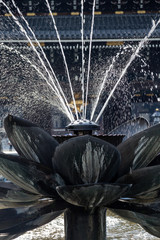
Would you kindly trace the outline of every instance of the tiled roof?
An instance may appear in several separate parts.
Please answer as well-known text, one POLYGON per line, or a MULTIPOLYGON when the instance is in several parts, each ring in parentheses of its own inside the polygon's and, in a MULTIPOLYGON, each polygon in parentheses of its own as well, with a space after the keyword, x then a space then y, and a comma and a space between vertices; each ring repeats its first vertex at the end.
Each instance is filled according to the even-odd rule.
MULTIPOLYGON (((130 39, 143 38, 147 34, 151 27, 153 19, 158 20, 160 15, 150 14, 133 14, 111 15, 107 14, 105 15, 101 15, 95 16, 94 30, 93 35, 93 39, 130 39)), ((81 16, 71 16, 55 16, 56 23, 60 36, 62 40, 69 39, 81 39, 81 16)), ((36 35, 37 39, 55 40, 57 39, 56 32, 54 28, 54 25, 50 16, 33 16, 31 17, 26 17, 26 19, 36 35)), ((0 16, 0 40, 11 39, 27 39, 24 35, 20 30, 17 25, 13 20, 12 17, 0 16)), ((90 36, 91 20, 92 19, 90 15, 85 15, 84 32, 84 38, 88 40, 90 36)), ((159 25, 151 37, 156 38, 160 38, 160 27, 159 25)), ((19 18, 20 23, 27 29, 27 32, 31 38, 31 34, 25 25, 23 21, 19 18)))

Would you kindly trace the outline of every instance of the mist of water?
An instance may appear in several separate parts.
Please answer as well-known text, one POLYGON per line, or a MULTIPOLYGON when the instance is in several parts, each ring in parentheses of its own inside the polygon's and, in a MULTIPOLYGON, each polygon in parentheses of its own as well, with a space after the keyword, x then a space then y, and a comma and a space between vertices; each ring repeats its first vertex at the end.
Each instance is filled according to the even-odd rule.
POLYGON ((160 22, 160 19, 155 23, 154 19, 152 22, 152 27, 149 32, 145 38, 140 41, 137 48, 136 49, 136 50, 131 56, 128 62, 122 72, 117 82, 111 91, 109 95, 100 112, 95 121, 96 122, 97 122, 103 113, 109 101, 116 89, 121 80, 124 76, 127 70, 136 57, 139 53, 142 48, 143 48, 145 44, 148 40, 151 35, 154 31, 160 22))
MULTIPOLYGON (((52 89, 54 88, 56 92, 58 97, 61 102, 62 105, 65 110, 67 116, 71 121, 74 119, 71 110, 69 111, 70 108, 68 104, 66 106, 67 101, 63 92, 63 97, 61 96, 62 88, 60 92, 59 90, 54 82, 52 77, 45 64, 39 53, 32 42, 26 31, 22 25, 18 20, 16 16, 15 16, 7 5, 2 1, 2 4, 6 7, 8 11, 11 15, 15 22, 18 26, 20 29, 22 33, 24 33, 27 39, 32 47, 32 48, 37 55, 42 65, 47 73, 50 80, 51 80, 51 84, 50 84, 48 80, 46 82, 50 88, 51 85, 52 84, 53 85, 52 89), (63 98, 64 96, 64 100, 63 98)), ((49 62, 46 56, 35 35, 31 28, 29 27, 28 23, 23 16, 19 9, 16 5, 14 1, 15 0, 12 0, 14 6, 17 10, 20 15, 25 22, 27 26, 33 35, 34 38, 38 45, 42 51, 43 55, 47 62, 48 64, 49 62)), ((59 83, 53 70, 52 71, 52 72, 54 76, 57 81, 55 81, 59 83)), ((51 67, 50 64, 49 66, 51 67)))
POLYGON ((79 118, 78 115, 77 108, 74 95, 72 85, 70 76, 68 67, 66 59, 63 48, 60 37, 57 27, 55 19, 52 13, 50 5, 48 1, 49 0, 45 0, 50 14, 53 22, 56 33, 60 47, 62 54, 64 62, 66 69, 68 79, 71 92, 71 94, 73 101, 75 111, 77 119, 79 118))
MULTIPOLYGON (((23 57, 37 72, 46 82, 52 91, 59 99, 61 103, 63 109, 70 121, 74 121, 74 117, 68 102, 58 80, 45 54, 43 49, 40 44, 31 28, 18 7, 16 5, 14 0, 12 0, 13 5, 17 10, 21 18, 25 23, 27 27, 32 34, 33 37, 41 51, 42 54, 47 64, 47 66, 46 65, 43 59, 32 42, 31 38, 28 36, 27 32, 23 26, 18 20, 18 19, 12 12, 8 6, 2 0, 2 4, 5 6, 20 29, 23 34, 25 35, 29 42, 32 47, 33 51, 37 54, 38 58, 48 77, 46 77, 42 71, 34 64, 27 58, 23 57), (49 65, 49 71, 47 67, 49 65)), ((84 0, 81 0, 81 18, 82 24, 81 28, 82 52, 82 101, 82 118, 86 118, 89 84, 90 73, 91 63, 91 54, 94 23, 95 0, 93 0, 92 16, 90 36, 90 40, 88 60, 88 67, 86 87, 86 91, 85 93, 84 74, 85 73, 84 64, 85 63, 84 56, 84 0)), ((103 113, 110 99, 113 95, 118 86, 125 74, 131 64, 138 55, 140 51, 145 45, 153 32, 159 23, 160 19, 158 22, 153 21, 152 27, 146 37, 140 41, 140 42, 128 61, 126 65, 123 69, 117 82, 116 82, 103 106, 100 111, 96 119, 96 123, 103 113)), ((59 33, 57 27, 56 22, 51 10, 48 0, 45 0, 50 14, 52 19, 59 43, 65 65, 69 82, 71 93, 73 100, 75 111, 78 120, 78 114, 70 77, 65 55, 63 49, 59 33)), ((104 78, 101 85, 93 108, 91 114, 90 120, 93 120, 95 113, 97 107, 103 90, 108 79, 110 73, 114 67, 116 61, 120 53, 116 53, 118 54, 114 58, 113 56, 112 62, 108 69, 106 70, 104 78)))
MULTIPOLYGON (((71 121, 71 119, 73 120, 74 118, 71 110, 67 100, 62 89, 58 80, 55 73, 48 60, 44 51, 31 28, 18 7, 16 5, 14 0, 12 0, 12 2, 14 6, 17 10, 19 14, 26 24, 28 28, 32 34, 43 55, 53 75, 55 80, 56 80, 56 84, 54 83, 53 79, 49 73, 44 63, 41 57, 32 43, 31 41, 30 43, 32 47, 36 52, 42 63, 42 64, 45 68, 45 70, 47 70, 47 72, 51 81, 51 82, 56 90, 59 97, 62 102, 62 104, 67 111, 66 107, 66 105, 70 114, 69 116, 67 112, 67 115, 71 121), (62 93, 62 98, 61 96, 62 93), (64 103, 63 101, 64 98, 64 103), (57 86, 55 85, 57 84, 57 86), (58 88, 56 87, 58 86, 58 88), (59 90, 60 88, 60 92, 59 90)), ((71 89, 73 95, 73 91, 71 87, 71 89)), ((28 38, 27 36, 29 35, 25 36, 28 38)), ((47 82, 48 84, 48 81, 47 82)))
MULTIPOLYGON (((33 63, 29 58, 22 54, 21 53, 21 52, 16 49, 12 47, 10 47, 6 45, 3 44, 3 48, 5 49, 13 52, 17 55, 21 57, 21 59, 22 59, 26 62, 30 64, 31 67, 35 69, 38 74, 47 82, 47 78, 45 76, 38 67, 34 64, 33 63)), ((57 96, 58 96, 57 93, 53 87, 50 83, 48 83, 50 87, 57 96)))
MULTIPOLYGON (((23 60, 24 60, 24 62, 29 64, 31 68, 33 68, 38 74, 43 79, 47 82, 48 79, 46 77, 42 72, 40 68, 39 70, 39 67, 33 63, 33 61, 16 49, 14 47, 8 46, 4 44, 0 44, 2 48, 9 51, 10 52, 14 53, 18 56, 23 60)), ((40 91, 36 91, 36 93, 34 89, 34 95, 32 96, 35 98, 40 98, 40 96, 43 95, 38 92, 40 91)), ((46 100, 43 99, 43 101, 47 102, 49 104, 54 106, 55 104, 53 100, 54 99, 46 100)), ((57 93, 53 87, 49 82, 48 84, 50 88, 51 88, 53 92, 57 97, 58 99, 59 97, 57 94, 57 93)), ((60 106, 57 107, 59 107, 61 111, 65 113, 63 107, 61 110, 60 106)), ((30 95, 33 94, 33 93, 30 92, 30 95)))
POLYGON ((104 89, 104 87, 106 83, 107 79, 108 81, 108 76, 111 71, 114 67, 114 65, 116 61, 117 58, 119 57, 120 53, 119 51, 116 55, 117 56, 114 56, 110 65, 108 69, 106 70, 105 75, 99 90, 97 97, 92 110, 90 119, 92 122, 95 112, 95 111, 97 107, 101 94, 104 89))

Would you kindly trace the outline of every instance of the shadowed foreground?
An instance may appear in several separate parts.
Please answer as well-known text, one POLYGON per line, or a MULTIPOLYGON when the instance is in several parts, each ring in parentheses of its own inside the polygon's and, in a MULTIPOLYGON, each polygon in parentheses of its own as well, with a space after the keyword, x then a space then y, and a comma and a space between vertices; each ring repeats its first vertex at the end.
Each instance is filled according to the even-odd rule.
POLYGON ((132 136, 118 146, 117 148, 109 143, 92 136, 88 135, 73 138, 60 144, 43 130, 30 122, 14 116, 9 115, 5 120, 5 129, 10 140, 16 150, 20 156, 13 156, 1 153, 0 156, 0 173, 12 182, 0 183, 0 232, 1 234, 0 239, 13 239, 28 231, 43 225, 54 219, 64 212, 65 226, 65 240, 80 240, 84 239, 89 240, 101 240, 106 239, 106 211, 108 209, 128 220, 140 224, 146 231, 155 236, 160 237, 160 204, 159 200, 160 180, 160 167, 158 158, 156 158, 160 150, 160 124, 147 129, 132 136))

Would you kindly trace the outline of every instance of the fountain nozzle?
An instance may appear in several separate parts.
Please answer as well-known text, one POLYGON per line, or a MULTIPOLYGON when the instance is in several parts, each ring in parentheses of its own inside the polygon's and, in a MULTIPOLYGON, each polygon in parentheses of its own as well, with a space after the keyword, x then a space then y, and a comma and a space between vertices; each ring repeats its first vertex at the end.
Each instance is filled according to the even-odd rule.
POLYGON ((75 121, 70 123, 70 124, 66 126, 66 130, 69 130, 75 132, 73 133, 79 136, 81 135, 85 135, 87 134, 92 135, 92 132, 96 130, 100 130, 100 126, 97 124, 89 120, 85 119, 80 119, 75 121))

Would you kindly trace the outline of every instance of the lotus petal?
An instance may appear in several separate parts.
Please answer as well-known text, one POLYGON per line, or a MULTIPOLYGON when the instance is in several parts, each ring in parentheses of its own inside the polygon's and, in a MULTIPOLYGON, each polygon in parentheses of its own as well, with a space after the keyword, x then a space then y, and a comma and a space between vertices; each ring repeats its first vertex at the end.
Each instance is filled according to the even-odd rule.
POLYGON ((59 202, 47 201, 42 201, 36 206, 28 208, 24 208, 6 209, 0 211, 0 239, 12 239, 19 236, 25 232, 29 230, 31 230, 49 222, 58 216, 63 212, 66 207, 66 206, 64 202, 57 203, 59 202))
POLYGON ((36 194, 32 194, 28 192, 27 192, 16 186, 11 183, 5 182, 0 182, 0 209, 11 208, 26 206, 34 205, 40 197, 41 196, 36 194))
POLYGON ((35 194, 32 194, 23 190, 17 186, 13 185, 12 184, 12 183, 3 182, 1 183, 0 184, 0 202, 6 201, 7 202, 31 202, 39 199, 39 195, 35 194))
POLYGON ((149 215, 138 214, 134 212, 125 210, 119 210, 121 211, 117 210, 119 211, 115 210, 117 211, 112 211, 117 214, 121 217, 127 220, 141 225, 142 229, 143 228, 149 233, 159 238, 160 236, 160 226, 159 222, 160 216, 155 219, 156 218, 153 218, 149 215), (149 224, 144 220, 146 219, 150 219, 150 223, 149 224), (151 223, 152 219, 155 223, 155 224, 159 224, 157 225, 152 225, 151 223), (141 215, 141 219, 140 217, 141 215))
POLYGON ((29 202, 14 202, 0 201, 0 210, 5 209, 13 208, 26 207, 30 207, 35 205, 36 203, 37 205, 37 201, 29 202))
POLYGON ((120 200, 117 201, 113 203, 108 206, 112 211, 118 211, 116 212, 122 211, 126 211, 130 212, 139 213, 146 215, 148 214, 150 216, 157 216, 157 214, 160 214, 160 202, 155 203, 151 204, 139 204, 124 202, 120 200))
POLYGON ((143 228, 151 234, 155 236, 160 237, 160 203, 152 204, 148 205, 138 204, 130 204, 124 203, 118 202, 120 203, 115 202, 117 203, 114 203, 109 207, 114 208, 110 210, 112 211, 121 217, 129 221, 140 224, 143 228))
POLYGON ((146 167, 158 154, 160 151, 160 124, 158 124, 145 130, 131 137, 117 147, 118 149, 121 154, 121 162, 119 170, 119 176, 121 176, 125 174, 130 172, 130 169, 134 169, 146 167))
POLYGON ((114 129, 107 134, 122 134, 126 136, 123 139, 124 142, 125 140, 139 132, 140 132, 148 128, 149 127, 149 123, 148 122, 145 118, 139 117, 135 118, 137 119, 133 119, 122 124, 114 129))
POLYGON ((137 202, 142 203, 147 202, 151 202, 159 200, 160 196, 160 166, 152 166, 154 167, 149 167, 136 170, 129 174, 125 175, 117 180, 117 183, 126 184, 132 184, 132 186, 125 196, 123 197, 128 198, 132 198, 125 201, 133 202, 137 202))
POLYGON ((85 185, 67 186, 57 187, 57 190, 61 197, 66 201, 74 205, 81 206, 87 208, 93 208, 101 206, 105 206, 109 204, 110 204, 118 199, 128 190, 130 186, 129 185, 111 184, 95 184, 89 185, 85 185))
POLYGON ((56 148, 58 144, 59 143, 46 132, 45 131, 29 121, 25 120, 21 118, 9 115, 5 118, 4 125, 5 129, 10 140, 17 152, 22 156, 28 159, 30 159, 48 166, 48 167, 52 168, 52 157, 56 148))
POLYGON ((28 192, 35 194, 47 196, 58 196, 58 195, 55 190, 54 190, 57 185, 59 185, 56 181, 56 180, 60 181, 60 176, 56 177, 59 174, 52 174, 51 170, 45 167, 41 164, 37 163, 33 161, 27 160, 18 156, 13 156, 4 154, 0 154, 0 173, 5 177, 16 185, 28 192))
POLYGON ((53 167, 56 172, 59 173, 68 185, 85 184, 101 182, 109 182, 116 176, 120 161, 120 157, 119 153, 116 148, 112 145, 104 141, 94 137, 88 135, 84 135, 86 136, 77 137, 70 139, 57 147, 55 153, 53 160, 53 167))
POLYGON ((36 219, 22 223, 12 228, 1 231, 0 236, 0 240, 11 240, 16 238, 22 235, 23 234, 28 231, 34 230, 34 229, 42 226, 43 225, 48 223, 53 220, 61 214, 63 213, 58 211, 54 213, 51 213, 53 212, 44 214, 41 216, 36 218, 36 219))

